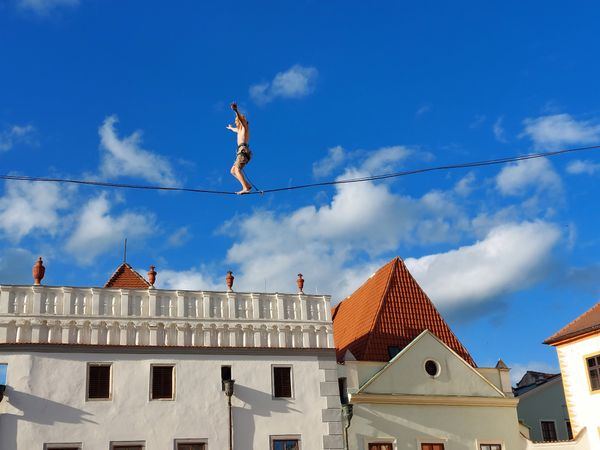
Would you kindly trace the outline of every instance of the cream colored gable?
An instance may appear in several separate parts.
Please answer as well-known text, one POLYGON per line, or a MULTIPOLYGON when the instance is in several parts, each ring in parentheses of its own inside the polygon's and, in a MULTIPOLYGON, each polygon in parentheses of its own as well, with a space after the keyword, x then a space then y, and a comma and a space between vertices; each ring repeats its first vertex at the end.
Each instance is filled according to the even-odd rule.
POLYGON ((360 388, 359 392, 367 394, 390 394, 456 396, 479 397, 496 397, 505 398, 504 394, 500 391, 430 332, 426 330, 421 334, 383 368, 360 388), (436 361, 440 367, 439 376, 432 377, 426 373, 424 366, 428 358, 436 361))

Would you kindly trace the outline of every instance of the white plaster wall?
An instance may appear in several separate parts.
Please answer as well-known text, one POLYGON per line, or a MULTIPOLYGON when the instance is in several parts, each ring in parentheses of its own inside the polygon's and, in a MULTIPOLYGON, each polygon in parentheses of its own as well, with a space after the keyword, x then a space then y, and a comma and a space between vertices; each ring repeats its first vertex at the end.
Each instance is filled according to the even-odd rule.
POLYGON ((506 450, 519 450, 525 448, 526 442, 519 433, 517 423, 516 408, 506 407, 479 407, 412 405, 355 405, 354 414, 349 431, 349 450, 368 450, 367 443, 382 440, 396 443, 395 449, 400 450, 410 449, 420 450, 420 443, 444 443, 445 450, 477 450, 480 443, 501 443, 506 450))
POLYGON ((0 362, 8 362, 7 395, 0 405, 0 450, 42 450, 44 443, 83 442, 83 448, 93 450, 109 449, 109 441, 145 441, 147 450, 168 450, 174 448, 174 439, 187 438, 208 439, 208 449, 225 449, 228 445, 228 415, 226 398, 221 390, 220 365, 232 365, 232 377, 236 379, 233 412, 236 450, 269 449, 269 435, 301 435, 303 450, 323 449, 323 439, 332 424, 323 424, 322 411, 331 401, 321 395, 322 383, 326 381, 325 370, 319 369, 319 358, 336 367, 334 352, 325 356, 259 354, 167 354, 97 353, 5 353, 0 355, 0 362), (86 401, 86 368, 88 362, 113 362, 112 401, 86 401), (151 363, 174 363, 176 375, 175 401, 149 401, 150 367, 151 363), (272 399, 271 368, 273 364, 293 365, 293 399, 272 399))
POLYGON ((557 352, 562 374, 566 400, 568 405, 574 436, 583 428, 587 428, 589 441, 592 449, 600 449, 600 391, 591 391, 586 363, 586 358, 600 353, 600 334, 591 337, 557 347, 557 352))

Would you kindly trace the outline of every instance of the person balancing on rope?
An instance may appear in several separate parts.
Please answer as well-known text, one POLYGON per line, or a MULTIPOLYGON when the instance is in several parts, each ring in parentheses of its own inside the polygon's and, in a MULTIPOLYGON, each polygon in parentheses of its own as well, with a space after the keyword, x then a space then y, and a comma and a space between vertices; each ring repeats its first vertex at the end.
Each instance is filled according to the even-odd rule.
POLYGON ((234 101, 231 105, 231 109, 236 113, 235 122, 235 127, 231 125, 227 125, 227 129, 237 134, 237 152, 236 159, 230 171, 230 172, 241 184, 243 189, 235 193, 239 195, 246 194, 251 191, 252 187, 246 178, 243 172, 243 169, 250 160, 252 155, 248 142, 249 142, 249 131, 248 122, 245 116, 239 112, 237 105, 234 101))

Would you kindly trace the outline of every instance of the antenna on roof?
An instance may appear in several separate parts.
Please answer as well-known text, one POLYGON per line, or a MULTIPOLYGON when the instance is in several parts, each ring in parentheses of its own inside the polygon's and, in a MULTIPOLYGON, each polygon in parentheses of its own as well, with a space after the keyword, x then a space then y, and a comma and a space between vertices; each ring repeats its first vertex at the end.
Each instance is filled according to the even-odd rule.
POLYGON ((127 238, 125 238, 124 243, 124 249, 123 262, 126 263, 127 255, 127 238))

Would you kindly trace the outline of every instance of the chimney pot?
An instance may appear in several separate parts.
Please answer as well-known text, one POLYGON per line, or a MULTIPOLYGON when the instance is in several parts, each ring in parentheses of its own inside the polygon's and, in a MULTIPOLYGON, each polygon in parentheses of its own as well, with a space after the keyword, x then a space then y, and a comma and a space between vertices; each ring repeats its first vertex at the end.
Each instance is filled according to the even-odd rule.
POLYGON ((45 273, 45 268, 43 264, 42 257, 39 257, 39 258, 34 265, 32 269, 32 274, 34 281, 34 285, 40 285, 41 281, 44 277, 45 273))

